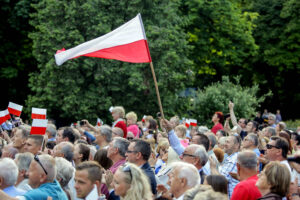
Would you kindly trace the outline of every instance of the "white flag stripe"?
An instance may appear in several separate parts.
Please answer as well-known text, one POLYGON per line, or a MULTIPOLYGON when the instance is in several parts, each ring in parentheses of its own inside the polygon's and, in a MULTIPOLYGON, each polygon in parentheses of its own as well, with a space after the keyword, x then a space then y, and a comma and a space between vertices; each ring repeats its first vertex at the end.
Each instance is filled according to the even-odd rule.
POLYGON ((23 106, 10 102, 9 103, 8 107, 19 111, 22 111, 23 106))
POLYGON ((190 122, 193 123, 197 123, 197 120, 195 119, 190 119, 190 122))
POLYGON ((137 41, 141 40, 146 39, 143 27, 141 20, 140 13, 136 17, 124 24, 118 28, 102 36, 84 43, 65 51, 55 54, 56 65, 60 65, 69 59, 90 53, 104 49, 117 46, 128 44, 137 41))
POLYGON ((8 110, 7 109, 3 111, 0 111, 0 117, 3 117, 9 114, 8 110))
POLYGON ((47 127, 48 120, 38 119, 33 119, 32 126, 33 127, 47 127))
POLYGON ((32 108, 32 113, 35 114, 46 115, 46 109, 36 108, 32 108))

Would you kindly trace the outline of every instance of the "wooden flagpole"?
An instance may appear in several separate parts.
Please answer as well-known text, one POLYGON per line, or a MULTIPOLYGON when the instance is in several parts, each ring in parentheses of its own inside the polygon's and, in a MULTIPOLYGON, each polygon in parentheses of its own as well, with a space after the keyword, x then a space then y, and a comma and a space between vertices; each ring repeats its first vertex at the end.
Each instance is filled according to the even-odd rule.
POLYGON ((158 87, 156 77, 154 70, 154 69, 152 61, 150 62, 150 66, 152 73, 154 81, 156 92, 159 106, 162 119, 164 119, 164 115, 162 106, 160 96, 158 87))

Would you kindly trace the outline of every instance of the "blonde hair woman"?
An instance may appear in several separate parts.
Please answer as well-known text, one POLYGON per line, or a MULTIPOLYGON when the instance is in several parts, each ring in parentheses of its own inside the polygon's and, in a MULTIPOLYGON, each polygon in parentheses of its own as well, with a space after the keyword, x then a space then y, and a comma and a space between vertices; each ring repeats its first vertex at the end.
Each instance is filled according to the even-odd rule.
POLYGON ((139 128, 136 123, 137 123, 137 117, 136 113, 132 112, 130 112, 126 114, 126 118, 128 127, 127 128, 127 132, 132 132, 135 138, 139 138, 139 134, 140 132, 139 128))
POLYGON ((114 121, 113 126, 112 124, 112 128, 115 127, 121 128, 123 130, 124 134, 124 136, 122 137, 126 138, 127 136, 127 128, 126 124, 124 120, 125 115, 125 111, 123 107, 121 106, 115 106, 117 107, 113 107, 112 112, 111 110, 112 117, 114 121))
POLYGON ((127 164, 127 165, 120 167, 119 168, 114 175, 113 182, 113 187, 116 195, 121 196, 119 197, 123 200, 133 200, 135 199, 140 200, 151 200, 152 198, 152 194, 148 178, 146 176, 141 170, 140 168, 132 164, 127 164))

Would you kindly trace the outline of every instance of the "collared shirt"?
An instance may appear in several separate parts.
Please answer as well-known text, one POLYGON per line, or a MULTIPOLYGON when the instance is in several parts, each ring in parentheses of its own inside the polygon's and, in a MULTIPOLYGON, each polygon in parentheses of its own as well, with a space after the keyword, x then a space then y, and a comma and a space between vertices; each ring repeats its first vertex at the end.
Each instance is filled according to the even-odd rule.
POLYGON ((120 160, 113 164, 109 169, 113 174, 117 171, 118 168, 126 162, 126 159, 121 159, 123 160, 120 160))
POLYGON ((261 197, 261 194, 259 190, 255 185, 258 179, 257 175, 255 175, 237 184, 234 190, 232 195, 231 200, 255 200, 261 197))
POLYGON ((8 195, 12 197, 20 196, 26 193, 26 191, 19 189, 14 186, 10 186, 8 187, 4 189, 3 188, 3 192, 4 192, 8 195))
POLYGON ((32 189, 28 183, 28 179, 27 178, 25 179, 19 183, 16 187, 19 189, 26 191, 28 191, 32 190, 32 189))
POLYGON ((180 197, 176 198, 173 199, 175 200, 183 200, 184 198, 184 196, 186 194, 181 195, 180 197))
POLYGON ((98 192, 97 187, 95 184, 94 187, 92 191, 86 196, 85 200, 105 200, 106 198, 104 195, 98 196, 98 192))
POLYGON ((237 158, 238 152, 235 152, 227 157, 226 160, 224 160, 222 165, 219 168, 219 170, 220 174, 224 176, 228 181, 228 194, 229 198, 230 198, 236 185, 240 182, 239 181, 233 178, 229 173, 232 172, 237 173, 237 168, 236 164, 237 162, 237 158))

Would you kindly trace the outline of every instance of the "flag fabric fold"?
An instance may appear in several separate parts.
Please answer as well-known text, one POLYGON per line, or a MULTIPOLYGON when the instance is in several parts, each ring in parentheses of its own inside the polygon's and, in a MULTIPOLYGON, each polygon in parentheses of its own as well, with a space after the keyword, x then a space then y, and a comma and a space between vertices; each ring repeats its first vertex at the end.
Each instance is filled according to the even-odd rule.
POLYGON ((32 125, 31 129, 30 134, 35 135, 44 135, 46 131, 48 120, 42 119, 33 119, 32 124, 32 125))
POLYGON ((33 119, 46 119, 46 114, 47 110, 46 109, 38 108, 32 108, 32 112, 31 117, 33 119))
POLYGON ((7 108, 6 110, 2 111, 0 111, 0 126, 2 124, 11 118, 9 113, 7 108))
POLYGON ((12 114, 16 116, 20 116, 23 108, 23 106, 16 104, 12 102, 9 102, 8 109, 9 113, 12 114))
POLYGON ((97 38, 81 44, 73 48, 66 50, 62 49, 57 51, 55 55, 56 64, 61 65, 68 60, 82 56, 92 57, 96 57, 108 59, 113 59, 122 61, 126 62, 139 63, 144 63, 151 62, 151 58, 146 37, 140 13, 137 16, 121 26, 114 30, 102 36, 97 38))

